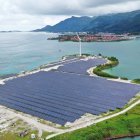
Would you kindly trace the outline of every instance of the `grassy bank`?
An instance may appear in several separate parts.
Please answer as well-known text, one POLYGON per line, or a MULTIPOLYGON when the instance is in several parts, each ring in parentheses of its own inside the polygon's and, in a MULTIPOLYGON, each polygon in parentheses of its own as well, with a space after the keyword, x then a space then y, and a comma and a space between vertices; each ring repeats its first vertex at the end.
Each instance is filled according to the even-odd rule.
MULTIPOLYGON (((113 57, 107 57, 107 58, 109 61, 110 62, 102 65, 97 66, 93 71, 93 73, 97 75, 102 77, 116 79, 120 78, 122 80, 128 80, 128 78, 124 77, 120 77, 113 75, 110 74, 106 72, 104 72, 104 70, 112 68, 118 65, 119 64, 119 60, 117 58, 113 57)), ((131 80, 131 82, 136 84, 140 84, 140 79, 133 79, 135 80, 131 80)))
POLYGON ((95 125, 85 128, 77 130, 73 132, 64 134, 53 138, 50 140, 101 140, 110 138, 126 136, 135 135, 140 135, 140 105, 138 105, 126 113, 122 115, 116 117, 106 121, 101 122, 95 125))
POLYGON ((120 77, 116 76, 115 76, 107 73, 103 71, 103 70, 112 68, 118 65, 119 63, 118 59, 114 57, 108 57, 109 63, 105 63, 107 64, 97 66, 93 71, 93 73, 99 76, 103 77, 112 78, 116 79, 120 77))
POLYGON ((132 83, 140 84, 140 79, 134 79, 133 81, 132 79, 132 83))

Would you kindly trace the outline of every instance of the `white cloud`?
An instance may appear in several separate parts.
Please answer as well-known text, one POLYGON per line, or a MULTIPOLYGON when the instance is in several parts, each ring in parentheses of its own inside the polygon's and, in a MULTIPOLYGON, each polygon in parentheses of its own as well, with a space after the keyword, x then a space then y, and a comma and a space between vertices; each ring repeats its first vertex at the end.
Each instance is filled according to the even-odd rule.
POLYGON ((89 7, 88 14, 91 15, 91 13, 94 13, 94 15, 100 15, 114 13, 131 12, 129 11, 139 10, 140 8, 140 1, 134 2, 128 2, 130 1, 123 3, 110 4, 97 7, 96 6, 93 10, 92 6, 90 9, 89 7))
POLYGON ((140 0, 88 0, 0 0, 1 5, 0 6, 0 30, 28 30, 32 29, 39 28, 48 24, 54 24, 61 20, 62 20, 70 16, 75 15, 81 16, 84 15, 95 16, 110 13, 114 13, 131 11, 140 9, 140 0))

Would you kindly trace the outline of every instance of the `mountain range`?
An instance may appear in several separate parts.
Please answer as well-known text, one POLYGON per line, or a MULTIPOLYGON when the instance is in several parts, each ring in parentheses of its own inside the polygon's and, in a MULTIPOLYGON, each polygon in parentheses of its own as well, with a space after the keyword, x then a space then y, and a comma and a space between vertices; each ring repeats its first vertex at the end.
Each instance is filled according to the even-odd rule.
POLYGON ((93 33, 101 32, 105 32, 124 33, 129 33, 127 32, 134 33, 140 33, 140 10, 136 10, 138 11, 134 11, 125 13, 111 14, 94 17, 89 17, 85 16, 79 17, 72 16, 72 17, 60 22, 53 26, 48 25, 40 29, 34 30, 36 32, 42 32, 40 31, 47 32, 95 32, 93 33))

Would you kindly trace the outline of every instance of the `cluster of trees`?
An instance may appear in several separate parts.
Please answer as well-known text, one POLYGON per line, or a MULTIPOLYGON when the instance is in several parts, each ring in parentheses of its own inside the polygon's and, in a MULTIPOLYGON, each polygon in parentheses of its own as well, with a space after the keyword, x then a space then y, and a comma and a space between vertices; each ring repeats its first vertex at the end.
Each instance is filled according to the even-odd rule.
POLYGON ((103 71, 103 70, 107 69, 112 68, 118 65, 119 63, 118 59, 115 57, 108 57, 108 61, 109 59, 110 63, 105 63, 107 64, 97 66, 93 71, 96 75, 103 77, 112 78, 116 79, 120 77, 116 76, 115 76, 107 73, 103 71))

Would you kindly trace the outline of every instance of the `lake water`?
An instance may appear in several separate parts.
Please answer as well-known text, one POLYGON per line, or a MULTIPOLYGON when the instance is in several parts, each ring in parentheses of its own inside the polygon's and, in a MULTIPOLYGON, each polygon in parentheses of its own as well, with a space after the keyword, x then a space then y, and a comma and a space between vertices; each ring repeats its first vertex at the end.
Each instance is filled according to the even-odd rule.
POLYGON ((130 137, 126 138, 118 139, 119 140, 140 140, 140 136, 136 137, 128 138, 130 137))
MULTIPOLYGON (((66 55, 75 54, 79 52, 79 44, 76 42, 59 42, 56 40, 47 40, 47 38, 55 35, 57 34, 41 33, 35 33, 24 32, 20 33, 0 33, 0 74, 5 74, 18 73, 22 71, 29 70, 33 69, 41 65, 60 60, 62 56, 66 55)), ((120 62, 120 64, 116 67, 107 71, 111 73, 118 76, 127 77, 130 79, 140 78, 140 40, 130 40, 132 41, 114 42, 98 42, 86 43, 82 43, 82 53, 98 54, 100 53, 107 56, 114 56, 118 58, 120 62)))

